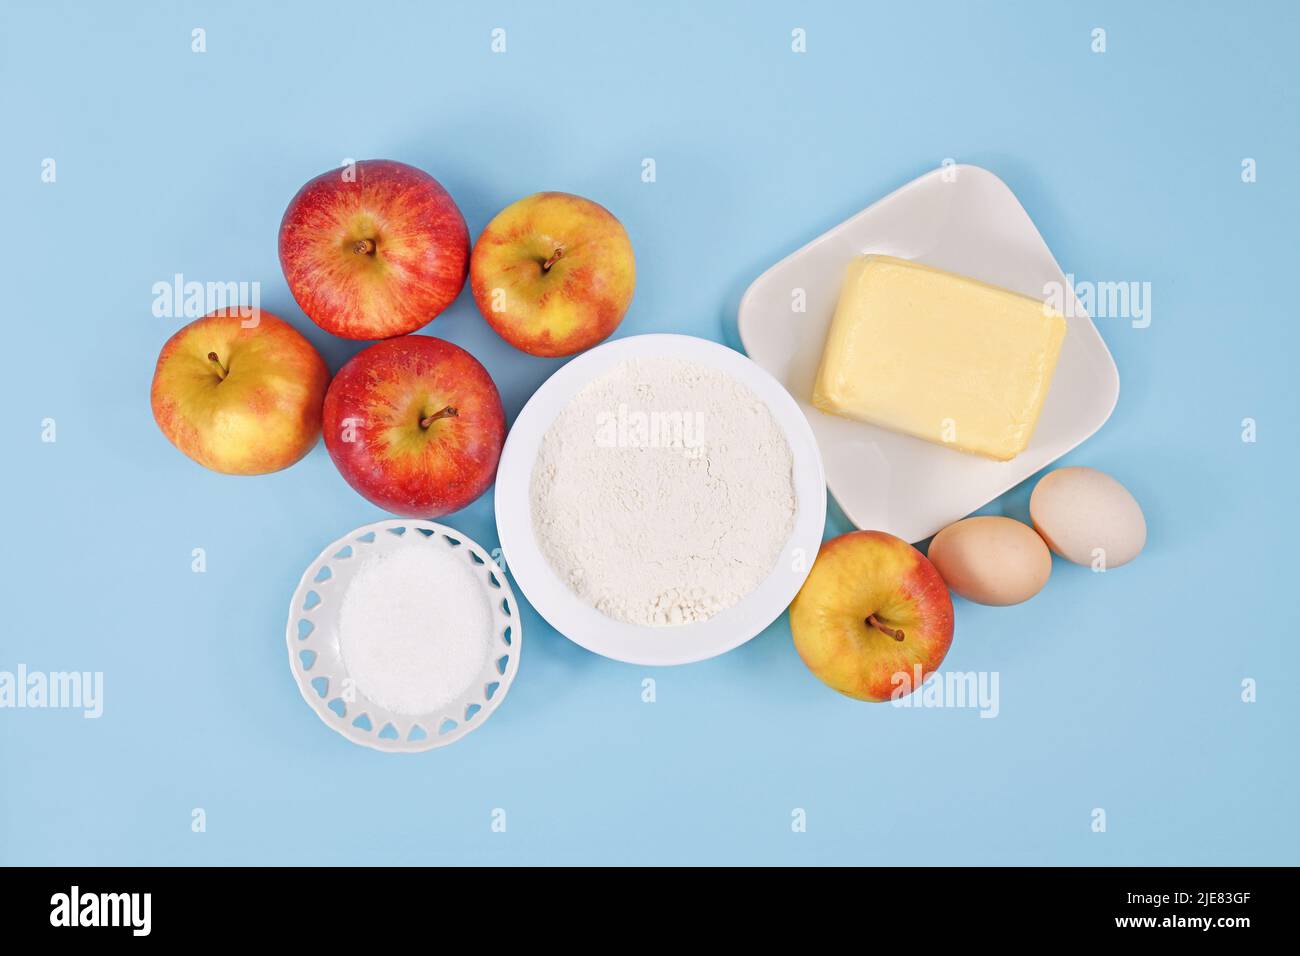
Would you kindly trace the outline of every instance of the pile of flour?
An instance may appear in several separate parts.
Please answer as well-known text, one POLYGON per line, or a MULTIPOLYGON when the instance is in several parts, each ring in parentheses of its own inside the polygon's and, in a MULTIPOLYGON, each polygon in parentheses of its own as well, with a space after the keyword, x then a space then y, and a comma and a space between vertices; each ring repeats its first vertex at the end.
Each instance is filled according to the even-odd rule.
POLYGON ((752 391, 723 372, 685 360, 667 357, 625 361, 586 386, 562 411, 544 437, 531 478, 531 507, 536 538, 552 567, 580 598, 612 618, 641 625, 673 625, 702 621, 742 600, 770 573, 792 531, 796 509, 790 448, 769 409, 752 391))

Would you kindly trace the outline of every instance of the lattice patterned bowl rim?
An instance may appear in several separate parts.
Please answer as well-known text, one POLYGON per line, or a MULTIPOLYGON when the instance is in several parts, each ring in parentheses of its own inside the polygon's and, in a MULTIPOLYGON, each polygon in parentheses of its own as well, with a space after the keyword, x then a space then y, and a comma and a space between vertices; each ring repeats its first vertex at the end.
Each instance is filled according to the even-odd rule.
POLYGON ((481 546, 453 527, 422 519, 391 519, 360 526, 327 546, 306 568, 290 601, 286 637, 290 667, 303 698, 326 725, 354 743, 389 753, 423 752, 455 742, 486 721, 503 700, 517 672, 522 646, 522 626, 515 596, 504 571, 481 546), (480 675, 460 697, 436 711, 416 716, 397 714, 368 699, 356 686, 348 689, 356 699, 346 700, 339 691, 348 676, 338 647, 338 612, 348 584, 365 562, 365 556, 413 546, 445 547, 462 553, 482 585, 492 611, 493 628, 491 649, 480 675))

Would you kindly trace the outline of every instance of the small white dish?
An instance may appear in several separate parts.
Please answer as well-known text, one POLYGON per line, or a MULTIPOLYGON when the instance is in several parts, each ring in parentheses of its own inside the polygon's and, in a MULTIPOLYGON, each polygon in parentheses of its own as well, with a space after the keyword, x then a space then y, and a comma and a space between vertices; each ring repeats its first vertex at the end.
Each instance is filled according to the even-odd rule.
POLYGON ((511 428, 500 460, 495 491, 497 527, 507 566, 525 596, 552 627, 586 649, 612 659, 643 665, 675 665, 707 659, 729 651, 760 633, 782 614, 805 580, 822 541, 826 506, 825 476, 815 437, 797 404, 775 379, 739 352, 708 340, 676 334, 650 334, 617 339, 582 353, 552 375, 528 401, 511 428), (749 388, 767 405, 784 434, 793 458, 793 481, 797 503, 794 528, 774 568, 760 586, 740 602, 702 622, 653 628, 612 619, 580 599, 555 572, 536 541, 531 510, 530 479, 544 437, 555 418, 585 385, 625 360, 650 357, 676 357, 721 370, 749 388))
POLYGON ((523 632, 513 592, 504 572, 479 545, 454 528, 421 519, 392 519, 361 526, 326 547, 305 571, 290 602, 286 634, 291 670, 302 696, 326 725, 354 743, 387 752, 422 752, 452 743, 482 724, 502 702, 518 670, 523 632), (491 645, 481 673, 458 698, 434 712, 414 716, 392 712, 366 697, 359 688, 344 684, 349 675, 341 657, 337 618, 349 583, 370 557, 409 547, 446 548, 462 556, 473 571, 492 607, 491 645))
POLYGON ((829 488, 848 518, 859 528, 886 531, 913 543, 922 540, 978 509, 1086 440, 1108 419, 1118 398, 1118 373, 1110 353, 1029 216, 1009 188, 994 174, 977 166, 955 165, 934 170, 901 188, 804 246, 762 274, 743 295, 738 314, 739 333, 747 354, 787 388, 805 412, 820 445, 829 488), (1059 283, 1067 309, 1068 330, 1040 418, 1027 450, 1009 462, 996 462, 866 424, 823 413, 811 405, 812 388, 848 261, 869 252, 911 259, 1044 299, 1047 283, 1059 283), (801 294, 807 311, 794 309, 801 294))

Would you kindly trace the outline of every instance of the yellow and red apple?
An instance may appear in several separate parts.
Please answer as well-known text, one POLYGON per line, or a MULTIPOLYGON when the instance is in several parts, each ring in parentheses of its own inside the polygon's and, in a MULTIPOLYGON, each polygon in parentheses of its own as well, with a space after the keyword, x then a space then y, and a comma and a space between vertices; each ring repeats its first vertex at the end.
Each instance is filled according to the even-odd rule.
POLYGON ((526 197, 505 208, 488 225, 475 243, 470 262, 470 286, 480 312, 503 339, 529 354, 552 357, 572 355, 607 338, 620 323, 631 302, 635 286, 635 257, 626 231, 617 218, 596 202, 563 192, 543 192, 526 197))
POLYGON ((320 436, 322 403, 330 377, 325 362, 307 339, 285 321, 261 309, 250 318, 232 310, 209 314, 181 328, 165 343, 157 362, 151 389, 152 412, 165 437, 184 453, 208 469, 230 474, 263 474, 286 468, 307 454, 320 436))
POLYGON ((502 401, 489 373, 468 351, 441 339, 418 335, 392 339, 368 347, 343 366, 330 385, 324 401, 323 424, 327 450, 344 479, 367 500, 399 516, 434 518, 460 509, 484 493, 494 480, 506 430, 502 401))
POLYGON ((790 608, 790 625, 798 654, 817 678, 840 693, 860 700, 880 702, 918 690, 917 673, 922 681, 939 667, 950 647, 953 633, 953 610, 948 588, 932 563, 914 547, 893 535, 876 531, 856 531, 824 542, 808 577, 790 608))
POLYGON ((469 237, 465 220, 449 194, 434 177, 409 165, 385 160, 367 160, 319 175, 302 187, 289 204, 279 230, 279 255, 283 271, 296 302, 313 321, 330 333, 350 339, 381 339, 409 333, 425 325, 452 303, 464 285, 469 254, 469 237))

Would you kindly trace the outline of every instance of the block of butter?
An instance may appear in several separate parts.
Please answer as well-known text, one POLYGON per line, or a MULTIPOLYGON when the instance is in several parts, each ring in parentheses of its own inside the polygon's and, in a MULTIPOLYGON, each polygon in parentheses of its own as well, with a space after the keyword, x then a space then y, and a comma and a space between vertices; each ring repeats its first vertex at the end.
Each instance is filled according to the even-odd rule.
POLYGON ((1025 449, 1038 419, 1066 332, 1065 318, 1033 298, 952 273, 897 258, 868 254, 849 264, 814 388, 813 404, 822 411, 858 420, 998 460, 1009 460, 1025 449))

